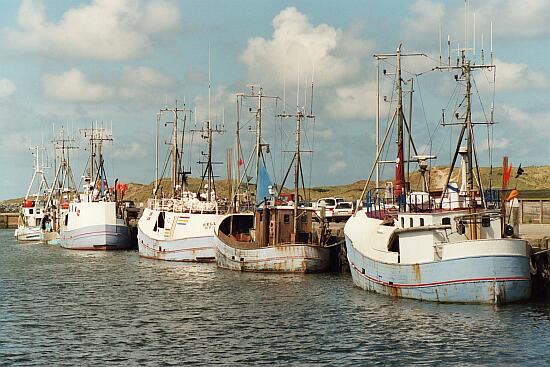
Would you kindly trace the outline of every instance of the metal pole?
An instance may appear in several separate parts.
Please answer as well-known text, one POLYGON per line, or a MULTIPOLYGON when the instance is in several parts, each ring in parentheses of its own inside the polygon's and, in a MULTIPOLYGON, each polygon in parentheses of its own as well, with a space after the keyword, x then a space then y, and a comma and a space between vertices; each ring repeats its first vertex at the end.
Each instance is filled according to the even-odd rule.
MULTIPOLYGON (((380 94, 380 81, 379 74, 380 58, 377 57, 377 69, 376 73, 377 85, 377 89, 376 112, 376 155, 377 157, 379 152, 380 138, 379 134, 380 124, 380 104, 379 100, 380 94)), ((376 185, 376 189, 380 188, 379 179, 379 163, 375 161, 376 167, 375 175, 376 185)))
POLYGON ((299 188, 299 184, 300 164, 301 166, 300 157, 300 146, 301 124, 302 113, 299 110, 296 117, 296 136, 295 141, 296 141, 295 164, 294 191, 294 224, 293 229, 294 241, 296 241, 297 230, 298 222, 298 204, 299 188))

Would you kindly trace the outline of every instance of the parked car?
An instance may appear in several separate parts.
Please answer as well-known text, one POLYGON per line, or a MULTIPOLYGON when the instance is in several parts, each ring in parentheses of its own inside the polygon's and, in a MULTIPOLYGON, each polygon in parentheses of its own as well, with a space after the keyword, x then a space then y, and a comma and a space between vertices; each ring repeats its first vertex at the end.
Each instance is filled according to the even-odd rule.
POLYGON ((323 198, 318 199, 316 203, 312 206, 314 207, 318 216, 322 218, 323 212, 324 207, 324 217, 329 221, 331 221, 333 217, 333 212, 339 202, 345 202, 343 198, 331 197, 323 198))
POLYGON ((348 219, 352 216, 354 211, 352 202, 338 202, 335 207, 332 214, 332 220, 336 222, 342 221, 346 221, 348 219))

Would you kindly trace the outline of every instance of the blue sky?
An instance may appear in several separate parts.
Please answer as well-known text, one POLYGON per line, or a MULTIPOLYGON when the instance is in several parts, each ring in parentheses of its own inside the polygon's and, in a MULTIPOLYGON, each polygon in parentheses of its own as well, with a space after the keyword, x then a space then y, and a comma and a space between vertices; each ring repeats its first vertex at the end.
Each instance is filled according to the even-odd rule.
MULTIPOLYGON (((212 117, 219 123, 224 110, 226 133, 215 139, 215 157, 222 162, 234 136, 235 93, 246 90, 246 84, 261 84, 267 94, 282 96, 284 83, 288 110, 295 110, 297 74, 301 75, 301 103, 306 78, 310 82, 314 68, 316 124, 308 127, 309 147, 315 150, 311 170, 308 162, 307 173, 314 185, 348 183, 367 177, 373 158, 375 102, 375 66, 372 56, 374 52, 392 52, 402 42, 405 51, 424 51, 433 59, 406 59, 405 69, 412 72, 430 69, 439 56, 438 30, 441 25, 444 40, 450 33, 455 49, 457 41, 464 47, 465 1, 243 1, 97 0, 15 1, 1 0, 0 27, 0 200, 24 195, 32 173, 32 158, 28 146, 52 139, 52 125, 63 125, 79 138, 78 129, 87 127, 95 120, 113 124, 115 142, 108 147, 110 175, 122 181, 148 183, 154 179, 154 147, 155 113, 163 107, 185 99, 191 108, 197 108, 199 122, 207 117, 208 49, 210 44, 212 56, 212 117)), ((493 164, 499 167, 502 154, 508 154, 516 165, 539 165, 548 163, 549 74, 547 64, 550 32, 545 15, 550 13, 550 3, 543 0, 527 0, 520 7, 514 0, 470 0, 468 46, 473 47, 473 17, 476 13, 476 43, 478 63, 482 33, 488 54, 490 21, 494 23, 494 57, 497 67, 493 164)), ((437 164, 447 164, 453 129, 436 127, 443 107, 447 104, 454 87, 450 73, 433 73, 415 79, 413 119, 418 146, 439 156, 437 164)), ((278 151, 291 148, 293 121, 284 121, 282 133, 272 105, 266 120, 266 138, 273 146, 274 175, 279 178, 288 158, 278 151)), ((479 75, 480 96, 486 109, 490 106, 493 86, 484 75, 479 75)), ((73 168, 77 177, 82 173, 86 152, 75 153, 73 168)), ((482 129, 478 132, 482 164, 489 164, 487 150, 480 141, 487 133, 482 129)), ((382 78, 383 95, 390 93, 388 78, 382 78)), ((386 121, 389 105, 381 102, 382 120, 386 121)), ((196 137, 192 154, 199 154, 202 142, 196 137)), ((223 177, 226 169, 220 165, 217 172, 223 177)), ((196 164, 192 168, 194 176, 201 172, 196 164)), ((391 63, 381 66, 391 71, 391 63)), ((242 137, 249 144, 250 134, 242 137)))

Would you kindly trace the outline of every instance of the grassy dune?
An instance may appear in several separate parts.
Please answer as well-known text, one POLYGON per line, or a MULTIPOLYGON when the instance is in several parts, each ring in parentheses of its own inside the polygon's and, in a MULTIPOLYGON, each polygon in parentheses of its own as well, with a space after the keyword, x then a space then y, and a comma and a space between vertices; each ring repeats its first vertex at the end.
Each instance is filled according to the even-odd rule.
MULTIPOLYGON (((532 166, 524 168, 524 173, 516 181, 515 177, 516 168, 513 173, 508 187, 517 187, 520 192, 520 197, 527 198, 550 198, 550 166, 532 166)), ((359 198, 365 184, 365 179, 353 183, 342 185, 314 187, 307 191, 313 201, 321 197, 336 196, 351 200, 359 198)), ((137 203, 146 203, 147 199, 151 197, 154 185, 153 183, 146 184, 130 183, 125 199, 132 200, 137 203)), ((442 189, 449 171, 449 167, 432 167, 429 176, 431 190, 438 190, 442 189)), ((220 180, 215 182, 217 191, 220 196, 225 197, 229 196, 229 186, 227 180, 220 180)), ((492 180, 492 187, 500 187, 502 179, 501 168, 497 167, 493 169, 492 180)), ((480 172, 484 187, 488 189, 490 181, 490 167, 481 167, 480 172)), ((411 188, 416 189, 421 188, 421 181, 419 172, 412 172, 411 177, 411 188)), ((189 187, 193 192, 199 188, 201 179, 197 178, 189 178, 189 187)), ((459 182, 461 173, 458 169, 452 176, 451 181, 459 182)), ((164 179, 162 186, 165 192, 169 192, 170 182, 164 179)), ((21 198, 5 200, 2 204, 21 202, 21 198)), ((381 180, 381 185, 384 186, 384 180, 381 180)), ((374 187, 374 183, 369 186, 374 187)))

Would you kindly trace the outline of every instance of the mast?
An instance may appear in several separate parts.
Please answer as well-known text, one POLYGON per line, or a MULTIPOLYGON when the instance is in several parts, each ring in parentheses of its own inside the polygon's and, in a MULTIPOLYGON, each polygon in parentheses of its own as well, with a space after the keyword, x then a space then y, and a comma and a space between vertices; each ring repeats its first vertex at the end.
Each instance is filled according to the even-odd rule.
POLYGON ((473 128, 471 116, 471 76, 470 61, 463 61, 463 71, 466 82, 466 114, 465 119, 467 134, 467 155, 466 153, 467 161, 467 187, 468 207, 475 212, 474 184, 473 171, 473 128))
MULTIPOLYGON (((475 198, 474 181, 477 177, 474 177, 474 163, 477 170, 479 168, 477 161, 474 142, 474 125, 489 124, 493 124, 492 120, 488 122, 472 122, 471 92, 471 87, 472 71, 475 69, 493 69, 496 65, 488 64, 472 65, 470 60, 466 59, 466 50, 461 49, 461 63, 457 66, 445 66, 434 68, 441 70, 461 70, 461 76, 455 76, 455 80, 465 82, 466 89, 464 98, 466 111, 463 118, 464 122, 454 123, 444 123, 444 125, 461 125, 462 127, 452 161, 449 173, 446 180, 444 188, 448 186, 457 158, 461 150, 461 144, 466 134, 466 150, 464 156, 466 160, 466 173, 467 207, 471 213, 475 213, 477 204, 475 198)), ((483 196, 483 191, 481 179, 478 173, 477 178, 477 185, 481 193, 483 205, 487 207, 483 196)), ((476 236, 475 230, 471 236, 476 236)), ((443 194, 440 203, 440 205, 443 201, 443 194)))
POLYGON ((53 199, 54 191, 59 194, 59 199, 61 198, 61 194, 65 191, 69 191, 76 192, 76 185, 69 162, 69 153, 70 149, 77 149, 74 139, 69 137, 65 138, 63 126, 58 135, 59 137, 52 140, 54 146, 56 161, 59 160, 55 175, 53 180, 51 189, 46 202, 46 208, 48 208, 53 199), (59 159, 56 158, 59 154, 59 159))
MULTIPOLYGON (((183 167, 183 147, 180 149, 178 145, 178 122, 179 118, 178 115, 181 111, 186 114, 192 114, 191 110, 187 108, 178 108, 176 100, 176 106, 172 108, 166 108, 160 109, 159 114, 162 114, 166 112, 171 112, 173 116, 173 121, 168 121, 164 123, 167 124, 172 123, 171 146, 171 150, 170 155, 172 159, 172 197, 177 197, 177 192, 176 188, 181 182, 182 190, 187 190, 187 179, 186 175, 190 172, 186 172, 183 167)), ((157 183, 155 191, 157 190, 160 183, 157 183)), ((183 131, 185 128, 185 118, 184 122, 183 131)), ((169 163, 166 160, 166 165, 169 163)))
POLYGON ((296 240, 298 221, 299 181, 301 169, 301 150, 300 152, 301 144, 301 121, 304 115, 299 109, 296 114, 296 118, 295 147, 295 155, 294 164, 295 168, 294 177, 294 221, 293 228, 294 240, 296 240))
POLYGON ((207 153, 201 153, 207 158, 206 161, 200 161, 197 163, 206 165, 202 176, 201 185, 199 192, 204 186, 204 181, 206 180, 208 188, 206 195, 206 199, 209 202, 216 197, 212 198, 212 191, 215 192, 215 188, 213 168, 213 164, 221 164, 221 162, 213 162, 212 158, 213 136, 214 132, 221 134, 225 132, 224 127, 220 128, 216 125, 213 129, 210 120, 205 120, 205 126, 198 131, 207 142, 207 153))
POLYGON ((176 196, 176 192, 178 164, 178 151, 177 136, 177 132, 178 114, 177 103, 175 108, 173 110, 174 118, 172 128, 172 196, 174 197, 176 196))
POLYGON ((90 185, 95 186, 98 179, 100 183, 100 195, 103 196, 107 188, 105 185, 106 179, 106 174, 104 165, 103 150, 103 141, 113 141, 112 133, 103 127, 99 128, 95 127, 93 123, 91 129, 82 129, 81 133, 89 139, 91 151, 90 160, 90 166, 89 175, 90 185))
MULTIPOLYGON (((383 74, 387 76, 391 75, 395 75, 395 85, 397 97, 397 107, 390 122, 387 127, 381 143, 377 144, 375 159, 368 177, 359 199, 360 203, 364 199, 374 173, 378 173, 379 164, 390 163, 395 163, 394 199, 406 193, 407 187, 405 177, 404 154, 404 127, 408 130, 410 144, 416 155, 417 153, 414 143, 410 137, 410 129, 406 124, 403 110, 402 85, 402 76, 401 58, 411 56, 422 56, 426 57, 427 55, 423 53, 411 53, 403 54, 401 50, 401 43, 394 54, 373 54, 377 61, 392 57, 396 58, 396 73, 387 73, 384 68, 383 74), (381 161, 380 158, 384 147, 397 119, 397 152, 395 161, 381 161)), ((379 113, 378 109, 379 91, 379 82, 377 82, 377 128, 379 125, 379 113)), ((377 132, 377 142, 379 142, 379 136, 377 132)))
POLYGON ((50 189, 49 188, 44 172, 43 156, 45 148, 37 145, 37 146, 28 148, 36 151, 32 153, 35 157, 34 170, 32 178, 25 196, 25 200, 29 200, 28 199, 31 194, 31 191, 34 184, 34 180, 35 180, 37 176, 40 176, 40 181, 38 185, 37 193, 35 194, 37 201, 43 187, 46 191, 50 189), (42 151, 42 154, 39 152, 42 151))
POLYGON ((281 185, 281 189, 283 188, 291 169, 294 168, 294 199, 293 214, 294 212, 293 230, 291 240, 294 241, 296 240, 298 225, 299 187, 301 181, 303 185, 303 176, 301 164, 301 154, 304 152, 311 153, 311 150, 301 150, 301 126, 303 118, 314 119, 315 115, 313 113, 305 114, 302 109, 298 108, 294 115, 285 113, 280 114, 277 116, 284 118, 291 117, 295 117, 296 121, 295 134, 295 146, 294 155, 291 163, 281 185))
MULTIPOLYGON (((256 188, 257 188, 259 177, 259 169, 260 161, 262 158, 262 146, 261 142, 262 130, 262 95, 263 91, 261 87, 258 94, 258 105, 256 115, 256 149, 255 147, 256 155, 256 165, 255 169, 256 181, 256 188)), ((252 92, 253 94, 253 89, 252 92)))
MULTIPOLYGON (((263 158, 263 148, 265 147, 269 148, 269 144, 263 143, 262 140, 262 136, 263 100, 267 98, 270 99, 277 99, 280 97, 264 95, 262 87, 258 87, 260 91, 255 92, 256 85, 247 85, 251 90, 250 94, 242 93, 237 93, 237 108, 239 111, 239 99, 242 105, 242 99, 252 98, 257 99, 257 106, 255 112, 255 142, 254 147, 243 170, 242 176, 239 177, 236 188, 237 188, 236 193, 247 175, 248 169, 254 158, 254 172, 256 179, 255 188, 256 186, 256 196, 259 179, 259 169, 261 161, 263 158)), ((237 144, 237 168, 239 166, 242 155, 239 132, 236 136, 237 144)), ((237 124, 237 131, 240 131, 240 113, 238 113, 237 124)), ((252 107, 248 111, 253 112, 252 107)), ((240 172, 239 167, 238 172, 240 172)))
POLYGON ((397 152, 395 172, 394 197, 398 197, 405 193, 405 171, 403 162, 404 138, 403 108, 402 89, 401 66, 401 44, 396 51, 396 59, 397 63, 396 74, 397 106, 397 152))

